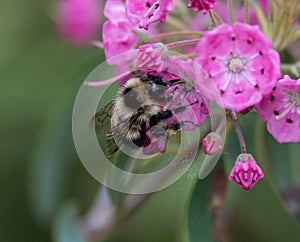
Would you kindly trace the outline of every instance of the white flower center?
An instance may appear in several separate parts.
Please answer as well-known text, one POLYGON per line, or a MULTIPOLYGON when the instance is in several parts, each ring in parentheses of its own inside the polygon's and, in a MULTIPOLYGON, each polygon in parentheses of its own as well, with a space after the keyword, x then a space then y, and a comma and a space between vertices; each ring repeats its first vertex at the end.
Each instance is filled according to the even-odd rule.
POLYGON ((239 58, 237 57, 232 58, 229 62, 229 68, 232 72, 236 73, 240 73, 243 69, 244 63, 243 65, 243 61, 239 58))
POLYGON ((290 101, 291 103, 295 103, 295 106, 300 106, 300 93, 290 92, 289 93, 290 97, 290 101))

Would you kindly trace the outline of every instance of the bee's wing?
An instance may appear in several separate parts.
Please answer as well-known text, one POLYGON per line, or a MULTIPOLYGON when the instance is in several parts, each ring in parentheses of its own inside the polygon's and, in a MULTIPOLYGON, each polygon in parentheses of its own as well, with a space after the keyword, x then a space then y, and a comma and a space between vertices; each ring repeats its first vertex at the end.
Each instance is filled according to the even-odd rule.
POLYGON ((110 130, 108 134, 107 132, 106 143, 106 153, 108 158, 111 158, 116 151, 118 151, 119 148, 115 141, 113 136, 110 130))
POLYGON ((93 128, 95 127, 96 132, 107 131, 106 138, 106 154, 108 158, 111 158, 112 156, 119 148, 114 140, 111 130, 111 119, 115 105, 114 100, 113 100, 95 114, 90 123, 90 127, 93 128))
POLYGON ((114 101, 111 101, 99 111, 95 114, 90 123, 90 127, 93 128, 95 127, 96 132, 101 132, 99 131, 110 129, 110 124, 113 111, 114 107, 115 106, 114 101))

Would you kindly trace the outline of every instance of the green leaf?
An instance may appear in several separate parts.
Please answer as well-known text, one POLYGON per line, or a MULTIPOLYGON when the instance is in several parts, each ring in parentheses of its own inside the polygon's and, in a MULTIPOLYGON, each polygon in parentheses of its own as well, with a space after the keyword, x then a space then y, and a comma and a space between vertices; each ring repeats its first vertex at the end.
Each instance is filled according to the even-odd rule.
MULTIPOLYGON (((201 159, 198 157, 186 173, 176 182, 165 189, 155 193, 150 196, 140 209, 136 211, 119 226, 110 237, 108 241, 113 242, 129 242, 136 241, 151 242, 155 241, 160 242, 170 241, 177 242, 189 242, 188 221, 188 211, 193 192, 198 180, 198 173, 201 163, 201 159)), ((144 196, 145 195, 129 195, 135 197, 144 196)))
POLYGON ((203 160, 202 166, 201 167, 199 171, 199 179, 203 179, 207 177, 216 165, 220 158, 221 154, 221 152, 213 155, 206 155, 202 152, 201 151, 201 156, 203 160))
POLYGON ((192 199, 190 205, 188 215, 188 225, 190 242, 198 242, 200 241, 211 242, 215 241, 212 228, 212 215, 208 205, 209 201, 210 190, 211 180, 211 175, 205 179, 198 182, 193 193, 192 199))

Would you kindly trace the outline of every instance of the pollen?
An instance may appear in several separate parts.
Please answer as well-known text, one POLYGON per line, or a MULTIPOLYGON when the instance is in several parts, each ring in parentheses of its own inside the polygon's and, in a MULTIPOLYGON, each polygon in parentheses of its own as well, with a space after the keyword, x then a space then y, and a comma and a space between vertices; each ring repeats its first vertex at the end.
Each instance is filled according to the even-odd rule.
POLYGON ((230 60, 228 65, 230 70, 235 73, 239 73, 243 70, 243 66, 244 66, 243 62, 240 58, 236 57, 235 57, 230 60))
POLYGON ((291 103, 295 103, 295 106, 300 107, 300 92, 289 92, 290 100, 291 103))

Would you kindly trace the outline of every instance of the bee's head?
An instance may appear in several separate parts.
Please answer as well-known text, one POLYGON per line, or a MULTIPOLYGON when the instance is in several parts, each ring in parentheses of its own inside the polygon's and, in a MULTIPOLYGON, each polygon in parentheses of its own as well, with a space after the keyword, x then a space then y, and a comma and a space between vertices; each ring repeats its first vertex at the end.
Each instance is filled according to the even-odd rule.
POLYGON ((146 74, 148 75, 142 80, 149 85, 148 91, 151 98, 157 100, 161 100, 165 99, 165 93, 166 89, 170 86, 168 82, 166 82, 163 78, 159 76, 155 76, 150 74, 146 74))
POLYGON ((154 83, 150 83, 149 89, 149 93, 150 97, 157 100, 161 100, 165 99, 165 92, 167 88, 168 87, 160 84, 154 83))

